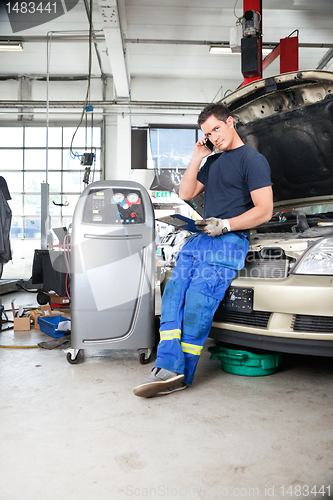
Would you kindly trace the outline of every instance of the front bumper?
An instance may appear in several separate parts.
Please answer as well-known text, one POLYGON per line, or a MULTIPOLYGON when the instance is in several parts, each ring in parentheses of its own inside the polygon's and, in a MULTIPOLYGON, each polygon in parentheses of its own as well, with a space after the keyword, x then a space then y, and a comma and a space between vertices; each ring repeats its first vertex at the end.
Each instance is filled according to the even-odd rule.
POLYGON ((293 352, 333 356, 333 289, 332 276, 318 276, 290 275, 284 279, 266 279, 236 278, 230 286, 253 289, 253 310, 250 314, 239 310, 232 311, 226 310, 221 303, 215 315, 210 334, 211 338, 224 342, 259 347, 287 352, 293 352))

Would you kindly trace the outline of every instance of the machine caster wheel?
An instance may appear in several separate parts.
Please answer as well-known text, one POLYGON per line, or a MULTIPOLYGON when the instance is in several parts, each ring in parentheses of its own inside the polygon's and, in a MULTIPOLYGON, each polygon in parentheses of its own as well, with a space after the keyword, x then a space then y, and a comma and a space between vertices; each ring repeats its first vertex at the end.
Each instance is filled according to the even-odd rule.
POLYGON ((66 354, 67 361, 71 364, 76 364, 80 363, 83 359, 83 355, 82 350, 71 349, 67 351, 67 356, 66 354))
POLYGON ((50 297, 46 294, 42 292, 39 292, 36 297, 38 304, 43 305, 47 305, 50 301, 50 297))
POLYGON ((150 362, 152 357, 152 354, 153 350, 151 349, 143 349, 139 351, 139 360, 140 364, 146 364, 150 362))

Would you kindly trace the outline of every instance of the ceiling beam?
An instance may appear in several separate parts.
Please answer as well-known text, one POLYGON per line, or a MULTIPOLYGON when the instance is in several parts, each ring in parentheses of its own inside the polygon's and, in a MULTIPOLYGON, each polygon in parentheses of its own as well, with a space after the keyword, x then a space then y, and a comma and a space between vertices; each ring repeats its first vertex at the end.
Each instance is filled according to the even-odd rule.
MULTIPOLYGON (((156 45, 160 44, 165 45, 188 45, 197 46, 195 45, 208 46, 212 45, 230 48, 230 41, 217 41, 201 40, 153 39, 131 38, 124 38, 123 43, 128 44, 152 44, 156 45)), ((88 31, 87 34, 76 34, 62 35, 54 34, 52 37, 52 43, 82 42, 86 43, 89 39, 88 31)), ((0 41, 20 41, 24 43, 45 43, 47 40, 47 36, 31 35, 17 37, 15 36, 6 37, 0 36, 0 41)), ((299 43, 299 48, 317 48, 321 49, 325 48, 329 49, 333 48, 333 43, 312 43, 299 43)), ((98 42, 103 42, 106 40, 102 30, 95 30, 93 33, 93 41, 98 42)), ((263 48, 270 48, 273 50, 280 42, 263 42, 263 48)))
MULTIPOLYGON (((144 113, 145 108, 160 110, 179 110, 181 113, 184 108, 191 110, 200 110, 208 104, 208 102, 180 102, 158 101, 133 101, 127 103, 120 99, 121 100, 103 101, 90 101, 88 102, 96 108, 105 109, 109 107, 117 110, 125 108, 132 110, 136 109, 140 112, 144 113)), ((47 101, 26 101, 0 100, 0 109, 12 109, 25 108, 44 109, 47 105, 47 101)), ((82 109, 84 102, 80 101, 49 101, 49 107, 53 109, 82 109)))
MULTIPOLYGON (((230 47, 230 41, 217 41, 199 40, 195 40, 157 39, 151 39, 129 38, 125 38, 124 42, 127 44, 148 44, 183 45, 200 45, 204 46, 211 45, 225 47, 230 47)), ((333 48, 333 43, 299 43, 299 47, 304 48, 333 48)), ((263 48, 270 48, 273 50, 280 42, 263 42, 263 48)))
POLYGON ((333 58, 333 48, 331 48, 324 56, 320 61, 316 69, 320 70, 324 69, 333 58))
POLYGON ((118 98, 130 99, 129 75, 128 74, 123 43, 117 0, 98 0, 99 9, 101 14, 103 31, 104 31, 105 39, 114 82, 115 90, 118 98))

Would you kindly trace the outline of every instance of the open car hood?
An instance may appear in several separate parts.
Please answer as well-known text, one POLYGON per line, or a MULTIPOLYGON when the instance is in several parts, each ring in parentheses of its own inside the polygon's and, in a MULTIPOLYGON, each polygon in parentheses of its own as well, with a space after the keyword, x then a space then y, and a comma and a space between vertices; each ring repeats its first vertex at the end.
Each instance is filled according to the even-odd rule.
MULTIPOLYGON (((333 204, 333 75, 330 71, 317 71, 292 72, 265 79, 257 80, 238 89, 223 99, 231 111, 234 118, 236 129, 243 142, 264 155, 270 164, 273 185, 274 207, 275 211, 283 211, 313 205, 333 204)), ((157 186, 177 192, 180 184, 174 182, 168 170, 167 180, 161 177, 157 186)), ((203 207, 204 193, 186 202, 203 217, 203 207)), ((155 185, 152 189, 158 189, 155 185)))
MULTIPOLYGON (((231 111, 234 118, 236 129, 243 142, 264 155, 270 164, 273 185, 274 205, 275 211, 287 210, 314 204, 333 204, 333 73, 328 71, 303 71, 301 72, 292 72, 265 79, 258 80, 240 88, 223 99, 231 111)), ((203 194, 187 202, 203 217, 203 194)))
POLYGON ((315 203, 332 203, 333 195, 333 73, 326 71, 293 72, 255 81, 228 95, 223 101, 227 104, 233 115, 237 132, 245 143, 265 156, 270 164, 272 176, 275 210, 284 210, 315 203))

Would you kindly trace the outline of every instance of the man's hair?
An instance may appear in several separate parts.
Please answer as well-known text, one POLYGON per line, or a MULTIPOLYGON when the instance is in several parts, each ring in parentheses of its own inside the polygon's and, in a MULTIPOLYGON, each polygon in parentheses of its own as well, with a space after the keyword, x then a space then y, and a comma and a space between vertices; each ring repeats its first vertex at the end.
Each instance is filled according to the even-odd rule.
POLYGON ((218 119, 224 122, 226 122, 227 118, 232 115, 231 114, 229 109, 225 104, 221 103, 212 103, 208 105, 207 105, 199 115, 197 123, 198 123, 199 127, 211 116, 213 115, 218 119))

